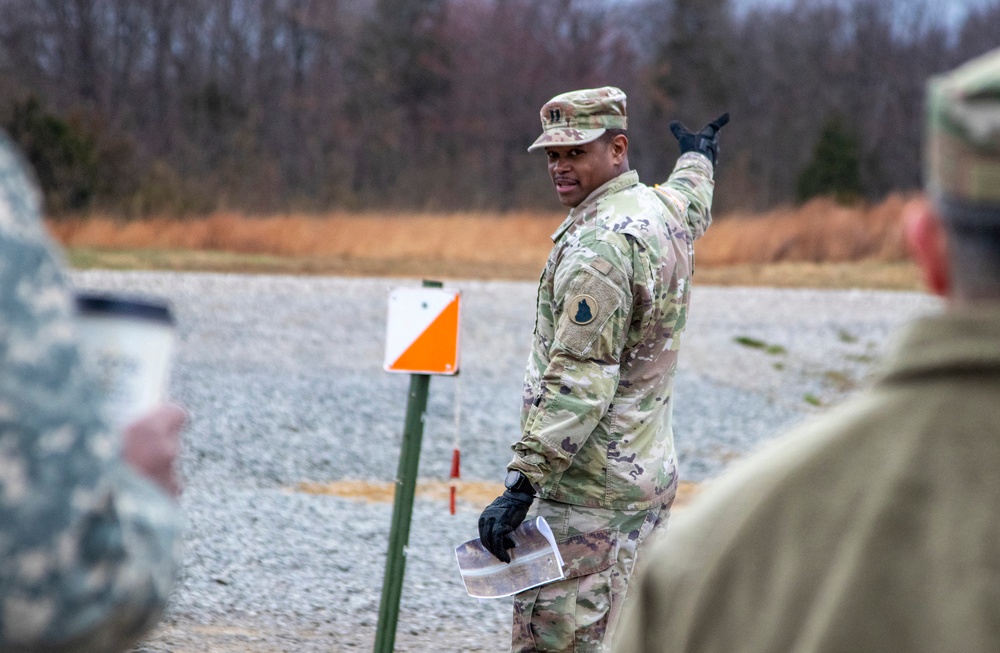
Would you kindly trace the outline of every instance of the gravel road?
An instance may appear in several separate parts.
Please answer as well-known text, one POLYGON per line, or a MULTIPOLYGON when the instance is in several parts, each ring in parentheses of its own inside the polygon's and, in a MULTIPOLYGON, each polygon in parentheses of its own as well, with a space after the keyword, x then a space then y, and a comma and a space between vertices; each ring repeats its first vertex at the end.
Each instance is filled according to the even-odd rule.
MULTIPOLYGON (((412 280, 89 271, 73 274, 76 286, 166 297, 172 302, 179 326, 179 350, 172 378, 172 393, 191 413, 182 465, 187 484, 183 499, 188 521, 184 572, 165 621, 136 652, 372 650, 392 504, 298 491, 301 482, 329 483, 346 479, 392 482, 397 468, 408 378, 381 370, 388 290, 420 283, 412 280)), ((676 385, 675 434, 684 479, 703 482, 789 425, 819 411, 865 383, 893 330, 908 318, 937 309, 937 301, 916 293, 696 287, 676 385)), ((521 379, 533 322, 534 283, 469 281, 445 284, 463 291, 462 377, 433 377, 419 472, 421 481, 447 480, 454 440, 456 391, 461 403, 462 480, 499 482, 516 436, 521 379)), ((454 565, 453 546, 475 535, 479 504, 460 500, 457 515, 451 516, 444 501, 418 497, 414 510, 397 639, 397 651, 506 651, 511 608, 507 600, 480 602, 466 597, 454 565)))

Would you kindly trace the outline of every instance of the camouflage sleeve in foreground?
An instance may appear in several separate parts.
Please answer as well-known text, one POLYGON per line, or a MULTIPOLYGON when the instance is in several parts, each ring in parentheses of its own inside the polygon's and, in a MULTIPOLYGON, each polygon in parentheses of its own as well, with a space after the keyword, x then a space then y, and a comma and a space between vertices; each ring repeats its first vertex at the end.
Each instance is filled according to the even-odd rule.
POLYGON ((6 138, 0 134, 0 370, 0 592, 0 650, 7 652, 69 650, 79 653, 123 650, 135 642, 162 614, 177 571, 180 511, 171 499, 127 468, 120 457, 120 444, 101 419, 95 389, 81 369, 77 350, 71 295, 59 262, 51 251, 39 216, 39 199, 22 162, 6 138))
POLYGON ((683 216, 693 239, 697 239, 705 233, 712 222, 711 207, 714 192, 713 167, 708 158, 699 153, 690 152, 684 154, 679 158, 671 175, 665 183, 654 186, 658 196, 666 204, 672 207, 675 215, 683 216))

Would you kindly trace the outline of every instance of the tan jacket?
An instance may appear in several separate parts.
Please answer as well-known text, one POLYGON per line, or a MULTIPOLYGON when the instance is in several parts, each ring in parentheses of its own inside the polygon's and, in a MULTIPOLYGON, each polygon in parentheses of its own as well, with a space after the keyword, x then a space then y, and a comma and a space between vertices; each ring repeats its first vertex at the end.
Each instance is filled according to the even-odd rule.
POLYGON ((625 610, 615 651, 632 653, 753 652, 983 652, 1000 650, 1000 306, 987 310, 955 312, 925 319, 913 325, 888 361, 886 372, 874 386, 834 411, 799 428, 714 482, 649 550, 625 610))

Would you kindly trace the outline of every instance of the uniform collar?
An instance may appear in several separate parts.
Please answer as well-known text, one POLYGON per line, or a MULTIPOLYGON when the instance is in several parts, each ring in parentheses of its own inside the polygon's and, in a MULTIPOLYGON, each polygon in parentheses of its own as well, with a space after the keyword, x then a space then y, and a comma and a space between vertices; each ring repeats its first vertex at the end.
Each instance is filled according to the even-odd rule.
POLYGON ((922 318, 911 324, 886 358, 884 378, 890 380, 916 375, 951 370, 1000 370, 1000 304, 973 308, 951 308, 940 314, 922 318))
POLYGON ((590 207, 606 195, 618 192, 639 184, 638 172, 634 170, 629 170, 610 180, 596 189, 578 205, 571 210, 566 218, 556 231, 552 234, 551 239, 556 243, 577 221, 582 222, 585 218, 590 207))

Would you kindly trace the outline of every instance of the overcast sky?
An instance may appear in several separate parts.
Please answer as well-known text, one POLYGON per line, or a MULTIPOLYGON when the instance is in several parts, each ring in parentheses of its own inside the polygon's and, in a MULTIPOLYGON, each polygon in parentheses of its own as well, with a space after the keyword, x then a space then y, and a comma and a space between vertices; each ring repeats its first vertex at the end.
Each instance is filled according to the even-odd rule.
MULTIPOLYGON (((1000 2, 1000 0, 938 0, 937 3, 945 13, 947 21, 953 24, 963 18, 969 9, 972 8, 992 3, 1000 2)), ((778 5, 791 5, 796 0, 731 0, 736 8, 750 8, 755 6, 778 5)))

